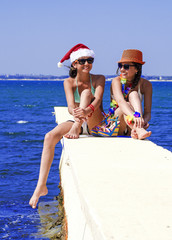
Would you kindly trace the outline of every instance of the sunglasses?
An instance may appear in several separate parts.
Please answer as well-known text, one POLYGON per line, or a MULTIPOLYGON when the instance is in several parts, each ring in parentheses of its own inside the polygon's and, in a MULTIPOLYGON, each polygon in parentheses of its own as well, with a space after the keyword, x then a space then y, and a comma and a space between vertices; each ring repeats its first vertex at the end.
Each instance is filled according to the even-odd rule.
POLYGON ((126 64, 118 63, 118 68, 120 68, 121 70, 122 66, 125 70, 130 70, 128 69, 132 66, 136 66, 134 65, 132 65, 126 64))
POLYGON ((86 62, 86 60, 88 64, 92 64, 94 62, 94 58, 88 58, 86 59, 80 59, 76 60, 80 65, 84 65, 86 62))

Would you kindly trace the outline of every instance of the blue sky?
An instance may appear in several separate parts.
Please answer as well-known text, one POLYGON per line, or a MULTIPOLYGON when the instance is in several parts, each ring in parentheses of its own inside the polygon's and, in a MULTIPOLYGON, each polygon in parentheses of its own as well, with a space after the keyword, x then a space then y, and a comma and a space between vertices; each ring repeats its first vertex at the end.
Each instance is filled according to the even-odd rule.
POLYGON ((71 47, 78 43, 83 43, 95 51, 96 57, 92 72, 107 75, 115 74, 117 66, 117 62, 120 58, 123 50, 131 48, 142 50, 144 60, 146 63, 143 67, 143 75, 172 75, 172 30, 171 26, 172 22, 172 0, 145 0, 141 1, 137 0, 84 0, 86 1, 66 0, 0 0, 0 74, 29 74, 64 75, 68 74, 67 68, 57 69, 57 63, 71 47))

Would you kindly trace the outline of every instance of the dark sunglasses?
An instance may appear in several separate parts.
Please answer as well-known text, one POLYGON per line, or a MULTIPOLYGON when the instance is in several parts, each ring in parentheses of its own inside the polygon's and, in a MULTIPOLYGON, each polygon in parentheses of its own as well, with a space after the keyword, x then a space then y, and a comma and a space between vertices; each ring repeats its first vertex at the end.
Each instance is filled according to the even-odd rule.
POLYGON ((86 62, 87 60, 88 64, 92 64, 94 62, 94 58, 88 58, 86 59, 80 59, 76 60, 80 65, 84 65, 86 62))
POLYGON ((130 70, 128 69, 132 66, 136 66, 134 65, 132 65, 126 64, 118 63, 118 68, 120 68, 121 70, 122 66, 125 70, 130 70))

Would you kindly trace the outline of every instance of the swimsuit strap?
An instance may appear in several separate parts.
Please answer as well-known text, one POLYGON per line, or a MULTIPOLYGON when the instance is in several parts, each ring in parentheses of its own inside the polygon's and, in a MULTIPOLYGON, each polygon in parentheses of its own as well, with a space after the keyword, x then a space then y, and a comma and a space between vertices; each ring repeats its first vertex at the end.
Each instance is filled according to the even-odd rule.
POLYGON ((80 103, 80 97, 78 89, 77 78, 76 76, 76 89, 74 93, 74 98, 76 103, 80 103))
POLYGON ((92 84, 92 78, 90 74, 90 81, 91 87, 91 91, 94 96, 95 93, 95 89, 92 84))
POLYGON ((138 94, 141 101, 142 103, 143 98, 143 94, 141 93, 140 86, 140 82, 139 80, 138 87, 138 94))
MULTIPOLYGON (((74 98, 76 103, 80 103, 80 97, 78 87, 77 80, 77 76, 76 78, 76 89, 74 93, 74 98)), ((94 96, 95 93, 95 89, 92 84, 92 78, 90 74, 90 81, 91 87, 91 91, 94 96)))

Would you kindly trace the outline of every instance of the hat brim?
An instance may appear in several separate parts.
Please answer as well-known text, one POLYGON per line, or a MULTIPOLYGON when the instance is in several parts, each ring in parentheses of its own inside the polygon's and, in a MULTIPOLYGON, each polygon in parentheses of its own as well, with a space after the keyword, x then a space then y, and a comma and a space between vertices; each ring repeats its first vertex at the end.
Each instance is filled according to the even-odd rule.
POLYGON ((145 63, 145 62, 137 60, 137 61, 133 59, 128 60, 130 59, 120 59, 122 60, 118 61, 118 63, 125 63, 123 62, 134 63, 132 62, 137 63, 138 63, 142 65, 146 64, 145 63))

